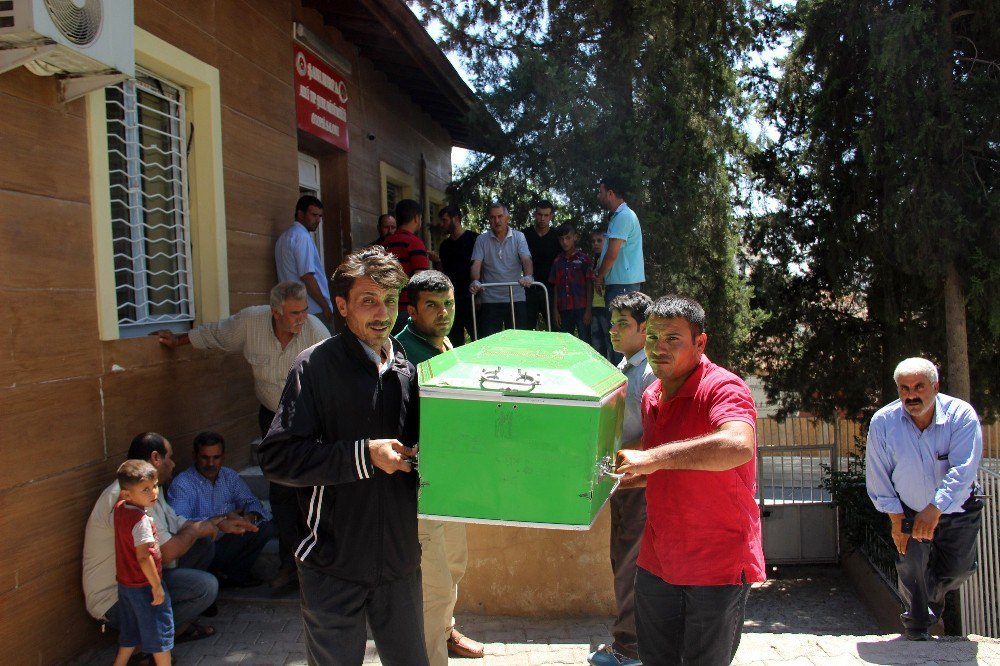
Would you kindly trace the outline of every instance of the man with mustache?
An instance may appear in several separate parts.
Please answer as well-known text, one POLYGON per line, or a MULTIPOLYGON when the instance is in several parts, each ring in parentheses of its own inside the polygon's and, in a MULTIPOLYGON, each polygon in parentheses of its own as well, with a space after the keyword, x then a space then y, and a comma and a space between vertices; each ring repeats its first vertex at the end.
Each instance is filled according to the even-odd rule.
POLYGON ((334 273, 331 283, 338 311, 346 323, 341 333, 301 353, 293 364, 272 426, 259 448, 260 464, 269 480, 295 488, 300 509, 308 531, 295 550, 307 657, 310 664, 360 666, 365 658, 366 622, 371 628, 382 664, 389 666, 427 666, 423 632, 419 545, 417 531, 417 477, 410 462, 416 457, 418 388, 415 369, 389 335, 397 316, 400 290, 408 280, 398 260, 378 245, 349 255, 334 273))
MULTIPOLYGON (((419 519, 418 534, 421 547, 421 568, 423 599, 424 633, 430 666, 448 666, 449 653, 457 657, 479 658, 484 656, 483 645, 466 637, 456 629, 453 614, 457 599, 458 585, 465 573, 468 561, 468 550, 465 525, 459 522, 419 519)), ((413 276, 407 286, 409 321, 396 338, 403 345, 409 361, 416 365, 453 348, 448 335, 455 320, 456 298, 453 285, 447 276, 437 270, 428 270, 413 276)))
POLYGON ((905 609, 901 617, 905 639, 919 641, 930 640, 929 628, 941 619, 947 592, 958 588, 977 568, 976 543, 981 524, 982 501, 975 496, 976 477, 982 454, 982 431, 976 411, 966 402, 939 392, 938 372, 934 364, 924 358, 907 358, 893 372, 900 398, 879 410, 871 419, 866 452, 866 477, 868 494, 877 509, 890 518, 892 539, 899 553, 896 566, 905 609))
POLYGON ((644 665, 703 664, 715 666, 731 663, 740 641, 749 584, 765 580, 759 509, 756 502, 756 410, 750 390, 741 378, 711 362, 704 353, 707 340, 704 309, 696 302, 683 296, 664 296, 653 303, 646 312, 645 353, 656 379, 642 397, 642 450, 623 449, 618 452, 618 471, 624 473, 623 487, 646 484, 647 517, 639 551, 635 581, 635 611, 639 658, 644 665))
MULTIPOLYGON (((208 322, 179 335, 165 329, 157 332, 159 343, 173 349, 189 344, 200 350, 208 349, 228 353, 241 353, 250 365, 253 373, 255 393, 259 401, 258 423, 262 437, 266 434, 276 411, 289 369, 299 353, 329 337, 329 329, 316 317, 310 314, 306 286, 296 281, 279 282, 270 290, 269 305, 251 306, 220 322, 208 322)), ((279 544, 279 571, 270 584, 273 590, 280 590, 297 585, 297 576, 292 553, 298 542, 298 532, 304 525, 299 515, 294 490, 270 482, 269 497, 279 544)))

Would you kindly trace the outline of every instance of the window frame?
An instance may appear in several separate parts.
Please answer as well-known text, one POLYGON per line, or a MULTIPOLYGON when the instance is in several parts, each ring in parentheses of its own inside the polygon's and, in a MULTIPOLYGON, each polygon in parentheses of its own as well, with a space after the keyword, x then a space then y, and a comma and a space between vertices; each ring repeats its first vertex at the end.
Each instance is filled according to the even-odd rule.
MULTIPOLYGON (((193 57, 141 28, 135 27, 135 53, 137 66, 181 88, 186 96, 186 115, 190 149, 187 160, 190 260, 190 269, 196 318, 194 323, 219 320, 229 315, 229 299, 222 147, 221 95, 218 69, 193 57), (190 127, 197 128, 197 140, 190 135, 190 127)), ((91 180, 91 204, 99 333, 102 340, 114 340, 141 335, 137 327, 119 327, 112 241, 107 119, 104 88, 87 95, 87 117, 91 180)), ((178 323, 186 329, 187 323, 178 323)))
POLYGON ((387 200, 388 198, 388 188, 389 182, 401 189, 401 195, 400 199, 413 199, 414 184, 414 180, 413 176, 381 160, 379 164, 380 184, 380 210, 382 214, 394 214, 394 210, 388 210, 387 200))

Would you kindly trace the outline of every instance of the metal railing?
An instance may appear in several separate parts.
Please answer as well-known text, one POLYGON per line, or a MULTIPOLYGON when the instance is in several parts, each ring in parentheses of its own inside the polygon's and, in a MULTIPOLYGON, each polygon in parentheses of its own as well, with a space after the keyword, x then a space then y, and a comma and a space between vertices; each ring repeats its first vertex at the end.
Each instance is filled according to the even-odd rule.
POLYGON ((996 459, 985 459, 979 471, 978 479, 985 497, 982 513, 982 526, 977 546, 978 554, 978 571, 961 587, 961 607, 962 629, 964 633, 1000 639, 1000 474, 987 468, 997 463, 996 459))

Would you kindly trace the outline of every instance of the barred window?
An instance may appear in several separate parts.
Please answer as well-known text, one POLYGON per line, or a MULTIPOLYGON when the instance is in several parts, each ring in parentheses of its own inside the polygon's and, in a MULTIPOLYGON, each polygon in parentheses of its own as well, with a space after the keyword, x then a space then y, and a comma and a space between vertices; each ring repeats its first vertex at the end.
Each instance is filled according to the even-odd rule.
POLYGON ((138 336, 162 328, 185 328, 195 317, 192 283, 186 154, 184 90, 144 72, 138 72, 135 80, 107 88, 106 101, 113 253, 119 330, 122 337, 138 336))
POLYGON ((386 208, 389 214, 394 214, 396 204, 402 199, 406 198, 404 192, 404 186, 389 180, 386 180, 386 208))

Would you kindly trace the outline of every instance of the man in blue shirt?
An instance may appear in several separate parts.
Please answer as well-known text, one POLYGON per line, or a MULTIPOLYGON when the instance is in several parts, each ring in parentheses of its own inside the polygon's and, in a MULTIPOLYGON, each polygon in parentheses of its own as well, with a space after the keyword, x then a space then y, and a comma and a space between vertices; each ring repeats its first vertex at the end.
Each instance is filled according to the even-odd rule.
POLYGON ((317 316, 332 332, 333 322, 333 311, 328 278, 316 244, 310 234, 318 229, 322 220, 323 206, 319 199, 310 195, 303 195, 297 202, 295 212, 295 220, 289 228, 279 236, 275 246, 275 257, 277 273, 279 282, 296 281, 303 283, 306 287, 310 314, 317 316))
MULTIPOLYGON (((619 295, 640 290, 645 278, 641 227, 636 215, 625 202, 626 192, 624 185, 618 177, 608 176, 599 181, 598 202, 612 214, 595 273, 595 291, 602 293, 607 303, 619 295)), ((612 362, 619 363, 622 355, 615 352, 611 356, 612 362)))
POLYGON ((270 513, 235 470, 223 466, 225 446, 224 438, 216 432, 201 432, 195 438, 193 444, 194 465, 174 478, 167 492, 171 507, 194 520, 204 520, 216 516, 241 517, 258 526, 258 532, 222 535, 215 541, 209 569, 220 579, 220 584, 244 587, 257 585, 262 582, 253 576, 252 569, 259 554, 274 532, 270 513))
POLYGON ((901 616, 905 639, 929 640, 929 628, 941 619, 947 592, 958 588, 977 568, 976 543, 981 523, 982 502, 975 496, 976 475, 982 455, 982 430, 975 410, 962 400, 939 393, 938 370, 929 360, 912 357, 901 362, 893 373, 900 398, 879 410, 871 420, 866 455, 867 491, 876 508, 890 517, 893 541, 899 553, 897 564, 900 589, 906 608, 901 616))
POLYGON ((595 285, 603 288, 605 298, 608 303, 620 294, 638 291, 645 280, 642 238, 642 231, 637 216, 625 202, 626 193, 623 183, 616 177, 609 176, 602 179, 599 185, 598 202, 611 213, 611 217, 596 271, 595 285))

